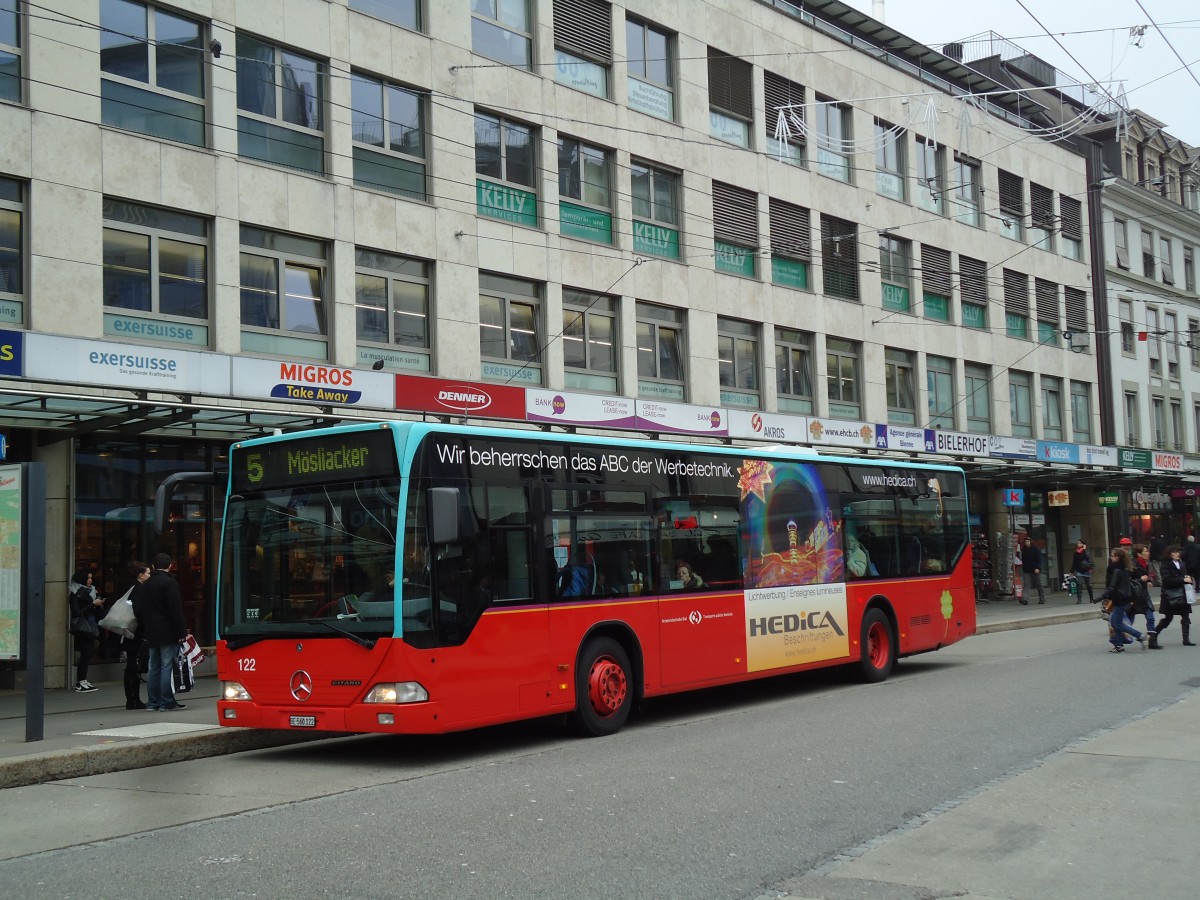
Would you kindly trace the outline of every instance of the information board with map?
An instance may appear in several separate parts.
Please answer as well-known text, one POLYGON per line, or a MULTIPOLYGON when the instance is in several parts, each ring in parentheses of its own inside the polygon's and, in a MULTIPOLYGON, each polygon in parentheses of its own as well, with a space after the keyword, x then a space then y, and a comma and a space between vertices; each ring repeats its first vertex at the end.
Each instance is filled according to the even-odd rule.
POLYGON ((21 651, 21 638, 22 532, 22 474, 20 465, 0 466, 0 660, 19 659, 21 651))

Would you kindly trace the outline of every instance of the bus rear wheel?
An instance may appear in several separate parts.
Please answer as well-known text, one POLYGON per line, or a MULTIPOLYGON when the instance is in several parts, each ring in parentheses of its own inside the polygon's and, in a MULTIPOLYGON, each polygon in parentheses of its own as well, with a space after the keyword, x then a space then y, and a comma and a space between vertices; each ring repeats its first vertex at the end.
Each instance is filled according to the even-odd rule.
POLYGON ((631 711, 634 695, 629 658, 621 644, 611 638, 600 637, 587 642, 578 658, 576 676, 576 705, 574 723, 577 731, 586 736, 605 736, 613 734, 624 725, 631 711))
POLYGON ((896 642, 889 620, 882 610, 873 607, 864 616, 861 628, 861 646, 860 675, 863 681, 870 683, 882 682, 889 676, 895 665, 896 659, 896 642))

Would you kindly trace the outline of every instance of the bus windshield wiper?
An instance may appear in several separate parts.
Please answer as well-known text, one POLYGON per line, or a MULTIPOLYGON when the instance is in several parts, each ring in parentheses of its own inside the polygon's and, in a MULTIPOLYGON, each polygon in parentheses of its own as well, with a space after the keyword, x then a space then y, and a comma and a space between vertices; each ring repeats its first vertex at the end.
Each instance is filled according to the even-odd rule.
POLYGON ((367 649, 373 649, 376 643, 374 639, 367 638, 342 628, 325 619, 313 619, 312 623, 324 626, 336 632, 345 636, 357 644, 367 649))
POLYGON ((268 635, 254 635, 256 636, 237 637, 226 639, 226 648, 232 651, 245 647, 263 640, 267 639, 268 635))

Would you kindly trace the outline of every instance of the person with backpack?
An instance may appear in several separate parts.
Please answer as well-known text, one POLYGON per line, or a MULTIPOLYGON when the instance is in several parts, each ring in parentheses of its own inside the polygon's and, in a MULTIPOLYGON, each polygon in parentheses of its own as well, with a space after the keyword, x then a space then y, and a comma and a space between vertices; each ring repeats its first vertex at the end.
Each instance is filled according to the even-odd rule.
POLYGON ((1110 635, 1109 640, 1112 646, 1109 652, 1116 653, 1124 652, 1124 635, 1128 634, 1140 643, 1146 650, 1145 637, 1130 625, 1127 618, 1127 611, 1133 599, 1133 591, 1131 581, 1132 566, 1124 548, 1118 547, 1112 550, 1106 577, 1106 588, 1097 598, 1102 601, 1111 600, 1112 604, 1109 614, 1110 635))
POLYGON ((1078 588, 1076 604, 1081 604, 1084 588, 1088 592, 1089 602, 1095 602, 1091 580, 1095 566, 1084 540, 1080 538, 1076 545, 1071 564, 1071 570, 1075 576, 1078 588))

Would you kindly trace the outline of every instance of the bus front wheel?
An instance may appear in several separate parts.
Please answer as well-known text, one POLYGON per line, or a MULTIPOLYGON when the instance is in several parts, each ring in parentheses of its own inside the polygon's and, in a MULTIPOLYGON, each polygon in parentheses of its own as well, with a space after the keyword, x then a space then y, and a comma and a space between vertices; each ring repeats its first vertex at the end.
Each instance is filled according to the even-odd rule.
POLYGON ((882 682, 889 676, 896 662, 896 642, 889 620, 883 611, 877 608, 872 608, 864 616, 861 628, 861 649, 860 672, 862 680, 871 683, 882 682))
POLYGON ((573 720, 577 730, 585 736, 605 736, 613 734, 625 724, 631 710, 634 694, 629 658, 623 647, 613 638, 602 637, 588 641, 578 659, 576 675, 576 707, 573 720))

